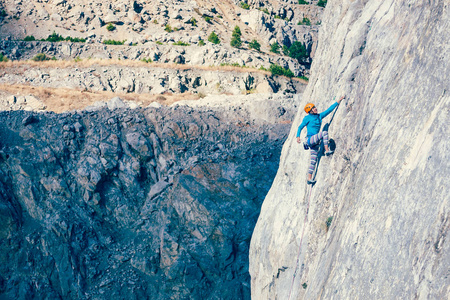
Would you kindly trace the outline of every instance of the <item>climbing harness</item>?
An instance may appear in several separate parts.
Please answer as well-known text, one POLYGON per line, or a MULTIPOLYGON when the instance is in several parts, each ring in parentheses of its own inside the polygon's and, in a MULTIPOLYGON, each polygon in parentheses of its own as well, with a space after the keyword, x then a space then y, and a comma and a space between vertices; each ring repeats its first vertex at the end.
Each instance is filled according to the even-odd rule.
MULTIPOLYGON (((307 206, 304 220, 303 225, 302 232, 300 240, 298 253, 297 257, 296 264, 293 276, 288 300, 290 300, 293 288, 296 275, 298 270, 298 267, 300 260, 302 243, 306 225, 306 223, 309 211, 311 194, 314 184, 310 184, 312 185, 309 185, 309 191, 307 199, 307 206)), ((327 131, 332 122, 336 112, 337 111, 339 107, 339 103, 334 111, 330 121, 323 126, 322 130, 327 129, 327 131)), ((319 163, 319 158, 318 156, 318 160, 315 166, 314 171, 311 177, 312 180, 316 179, 315 178, 319 163)), ((303 145, 306 151, 309 149, 309 145, 305 141, 303 145)))

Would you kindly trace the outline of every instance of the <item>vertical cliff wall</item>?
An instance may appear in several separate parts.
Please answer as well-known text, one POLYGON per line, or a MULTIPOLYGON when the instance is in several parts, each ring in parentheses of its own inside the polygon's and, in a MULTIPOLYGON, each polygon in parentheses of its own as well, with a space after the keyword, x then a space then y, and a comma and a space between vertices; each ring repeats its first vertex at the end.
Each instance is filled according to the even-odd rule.
POLYGON ((450 251, 448 235, 450 225, 448 124, 450 75, 450 54, 449 47, 450 17, 448 1, 347 1, 329 1, 324 15, 317 52, 309 85, 303 97, 303 102, 314 102, 320 111, 328 108, 334 97, 347 96, 340 106, 330 127, 330 134, 335 139, 337 148, 334 156, 321 158, 316 183, 309 198, 309 188, 305 182, 309 153, 295 142, 295 133, 304 113, 299 111, 283 149, 279 170, 273 185, 266 198, 251 241, 250 266, 253 299, 447 299, 450 294, 450 275, 449 271, 450 251))

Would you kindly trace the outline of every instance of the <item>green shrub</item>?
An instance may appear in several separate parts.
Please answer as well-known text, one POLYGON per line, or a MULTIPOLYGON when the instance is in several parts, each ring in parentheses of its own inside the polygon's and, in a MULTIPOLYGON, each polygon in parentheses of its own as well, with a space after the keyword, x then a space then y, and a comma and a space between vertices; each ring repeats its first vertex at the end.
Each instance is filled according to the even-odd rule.
POLYGON ((264 66, 260 66, 259 70, 268 71, 264 66))
POLYGON ((64 41, 64 38, 60 35, 55 32, 52 33, 52 34, 48 36, 48 38, 43 41, 55 42, 64 41))
POLYGON ((276 42, 270 45, 270 51, 274 53, 279 54, 280 52, 280 45, 276 42))
POLYGON ((24 41, 35 41, 36 40, 34 36, 26 36, 24 39, 24 41))
POLYGON ((250 8, 249 4, 248 4, 244 2, 240 2, 241 9, 242 8, 247 10, 251 9, 250 8))
POLYGON ((294 77, 294 73, 289 69, 286 69, 280 66, 275 64, 271 64, 269 71, 273 74, 271 75, 275 75, 279 76, 282 75, 288 77, 294 77))
POLYGON ((249 48, 252 49, 256 49, 254 50, 260 51, 261 46, 259 42, 258 41, 254 39, 255 40, 252 40, 249 44, 249 48))
POLYGON ((161 45, 163 45, 163 43, 159 41, 156 41, 156 44, 161 45))
POLYGON ((213 23, 211 22, 213 18, 214 17, 208 17, 210 16, 203 15, 203 17, 205 20, 207 22, 211 24, 213 23))
POLYGON ((239 27, 237 26, 236 25, 232 33, 232 37, 230 43, 231 46, 237 48, 238 48, 242 45, 241 36, 241 31, 239 27))
POLYGON ((152 63, 153 62, 151 58, 146 58, 148 59, 143 58, 140 60, 146 63, 152 63))
POLYGON ((204 40, 200 40, 198 43, 199 46, 204 46, 205 44, 204 40))
POLYGON ((34 61, 41 61, 56 60, 56 58, 55 57, 51 58, 46 55, 47 54, 41 53, 39 53, 35 55, 32 59, 34 61))
POLYGON ((309 78, 305 76, 301 75, 303 76, 299 76, 299 78, 305 80, 305 81, 309 81, 309 78))
POLYGON ((185 22, 192 25, 193 26, 197 26, 197 21, 193 16, 189 21, 185 22))
POLYGON ((331 225, 333 219, 332 215, 331 217, 328 217, 325 223, 326 223, 326 226, 327 232, 328 230, 331 225))
MULTIPOLYGON (((46 38, 47 39, 43 39, 40 41, 57 42, 65 41, 76 42, 86 42, 86 39, 82 38, 77 38, 67 37, 65 38, 58 34, 54 32, 53 33, 46 38)), ((35 40, 33 36, 28 36, 23 40, 27 41, 31 41, 35 40)))
POLYGON ((111 40, 106 40, 102 42, 104 43, 102 44, 111 45, 122 45, 124 44, 126 40, 121 41, 111 40))
POLYGON ((298 0, 298 4, 309 4, 307 1, 303 0, 298 0))
POLYGON ((75 62, 79 62, 83 60, 78 56, 74 59, 75 62))
POLYGON ((327 0, 319 0, 317 4, 319 6, 325 8, 327 4, 327 0))
POLYGON ((303 59, 304 59, 308 57, 308 53, 305 45, 300 42, 296 41, 288 48, 287 46, 283 47, 283 52, 287 55, 293 58, 298 60, 299 62, 303 59))
POLYGON ((309 26, 311 25, 311 21, 306 17, 303 17, 303 20, 298 22, 298 25, 305 25, 309 26))
POLYGON ((8 58, 2 53, 0 53, 0 62, 7 62, 8 60, 8 58))
POLYGON ((170 25, 166 24, 168 25, 165 25, 165 29, 164 30, 169 33, 172 32, 173 32, 173 30, 170 25))
POLYGON ((112 31, 116 29, 116 27, 111 23, 109 23, 106 27, 106 28, 108 31, 112 31))
POLYGON ((190 44, 189 43, 185 43, 181 41, 176 41, 178 42, 174 42, 173 45, 182 46, 190 46, 190 44))
POLYGON ((82 38, 77 38, 67 37, 63 40, 73 42, 82 42, 82 43, 86 42, 86 39, 82 38))
POLYGON ((266 14, 270 14, 267 8, 261 9, 263 8, 259 8, 257 9, 265 13, 266 14))
POLYGON ((213 31, 210 35, 209 34, 208 41, 215 44, 219 44, 220 42, 220 40, 217 34, 213 31))

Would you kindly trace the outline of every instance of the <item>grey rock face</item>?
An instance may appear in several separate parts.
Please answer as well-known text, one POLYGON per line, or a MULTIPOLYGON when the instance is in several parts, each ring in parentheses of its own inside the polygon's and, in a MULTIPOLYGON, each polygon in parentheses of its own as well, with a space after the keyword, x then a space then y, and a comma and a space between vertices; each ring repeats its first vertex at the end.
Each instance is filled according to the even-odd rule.
POLYGON ((277 123, 249 118, 245 110, 227 111, 215 108, 195 108, 177 105, 171 108, 150 108, 133 110, 122 108, 72 112, 62 114, 16 111, 0 112, 0 296, 9 299, 39 298, 88 299, 249 299, 248 250, 251 232, 258 216, 260 205, 276 172, 282 142, 286 137, 292 116, 292 106, 279 106, 287 113, 279 115, 277 123))
POLYGON ((265 200, 251 241, 250 268, 252 279, 252 298, 257 299, 444 299, 450 298, 450 279, 449 275, 450 247, 448 240, 450 215, 448 208, 450 204, 448 179, 450 172, 448 144, 449 124, 450 41, 448 33, 450 29, 449 7, 447 1, 419 1, 409 2, 393 1, 328 1, 312 71, 313 75, 303 97, 305 104, 313 101, 320 110, 325 110, 332 102, 333 97, 347 96, 337 112, 329 131, 337 146, 334 156, 321 158, 316 183, 311 192, 305 182, 309 155, 295 140, 296 130, 305 112, 299 111, 290 134, 283 148, 279 171, 265 200))

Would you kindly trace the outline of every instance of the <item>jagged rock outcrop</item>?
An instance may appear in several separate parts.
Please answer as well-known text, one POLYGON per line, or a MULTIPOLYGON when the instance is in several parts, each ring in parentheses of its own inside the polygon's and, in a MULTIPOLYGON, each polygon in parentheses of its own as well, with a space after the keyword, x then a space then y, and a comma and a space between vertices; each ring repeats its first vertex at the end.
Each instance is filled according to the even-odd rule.
POLYGON ((124 63, 144 60, 157 63, 196 66, 223 66, 232 65, 257 69, 264 68, 268 70, 271 64, 275 64, 291 69, 295 76, 300 76, 304 74, 305 70, 305 66, 301 64, 295 59, 285 56, 271 55, 255 51, 247 51, 240 49, 236 49, 229 46, 219 46, 211 44, 203 46, 191 45, 187 46, 159 45, 151 42, 144 45, 135 46, 117 45, 112 46, 96 43, 92 44, 61 42, 56 43, 36 41, 32 42, 18 41, 0 41, 0 52, 10 59, 15 60, 28 60, 33 59, 38 53, 43 53, 58 60, 84 60, 99 59, 104 61, 109 59, 124 60, 124 63))
POLYGON ((258 216, 260 205, 276 172, 282 142, 286 138, 297 99, 282 97, 262 100, 255 97, 252 104, 247 97, 241 104, 232 99, 225 105, 211 107, 186 105, 130 110, 114 100, 104 108, 63 113, 13 111, 0 113, 0 296, 7 299, 110 299, 249 299, 248 250, 251 232, 258 216))
POLYGON ((317 184, 310 190, 305 181, 309 155, 295 140, 296 129, 305 113, 300 109, 283 149, 278 173, 266 198, 251 241, 250 270, 252 281, 252 299, 447 299, 450 295, 450 281, 448 265, 450 258, 450 245, 448 237, 450 227, 449 168, 448 142, 445 137, 449 136, 450 41, 448 33, 450 29, 449 6, 447 1, 370 1, 329 1, 324 16, 310 82, 303 96, 304 103, 313 101, 321 111, 331 104, 333 97, 347 96, 335 116, 330 132, 338 147, 333 157, 323 157, 318 168, 317 184))
POLYGON ((16 66, 2 68, 3 75, 0 79, 0 84, 25 84, 31 86, 50 88, 66 88, 89 91, 108 91, 118 93, 156 94, 188 92, 210 94, 229 94, 240 95, 251 92, 264 93, 274 93, 281 92, 293 94, 303 91, 306 85, 301 81, 284 77, 273 76, 266 72, 250 71, 214 70, 214 68, 189 68, 173 66, 164 68, 139 63, 136 67, 131 66, 111 65, 103 66, 96 64, 86 67, 75 65, 66 67, 62 67, 56 68, 41 66, 16 66))

